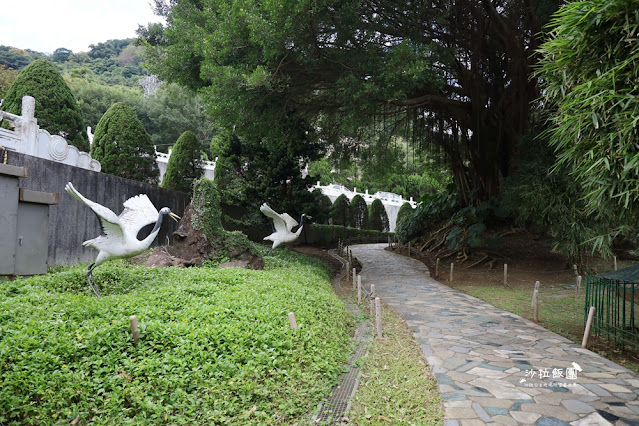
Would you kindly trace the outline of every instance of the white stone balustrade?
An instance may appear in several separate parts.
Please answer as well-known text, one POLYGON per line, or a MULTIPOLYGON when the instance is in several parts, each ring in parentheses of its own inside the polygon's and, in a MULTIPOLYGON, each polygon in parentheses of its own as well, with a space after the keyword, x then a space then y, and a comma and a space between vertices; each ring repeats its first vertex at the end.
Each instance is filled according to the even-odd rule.
POLYGON ((101 164, 96 160, 91 158, 90 154, 82 151, 68 143, 61 135, 51 135, 48 131, 39 128, 35 114, 35 99, 29 95, 22 98, 22 110, 20 116, 2 111, 0 111, 0 121, 6 120, 14 130, 0 129, 0 144, 9 151, 13 151, 70 165, 98 172, 101 170, 101 164))
POLYGON ((407 201, 400 195, 388 192, 377 192, 374 194, 369 194, 367 189, 364 193, 358 193, 356 188, 352 191, 342 185, 336 184, 322 186, 318 180, 317 185, 311 186, 310 191, 320 189, 323 194, 329 197, 331 202, 335 202, 338 197, 343 194, 351 201, 357 194, 363 198, 367 205, 371 205, 375 199, 379 199, 383 204, 389 219, 390 232, 394 232, 396 224, 397 216, 400 207, 407 202, 411 204, 414 209, 418 203, 414 201, 412 197, 407 201))

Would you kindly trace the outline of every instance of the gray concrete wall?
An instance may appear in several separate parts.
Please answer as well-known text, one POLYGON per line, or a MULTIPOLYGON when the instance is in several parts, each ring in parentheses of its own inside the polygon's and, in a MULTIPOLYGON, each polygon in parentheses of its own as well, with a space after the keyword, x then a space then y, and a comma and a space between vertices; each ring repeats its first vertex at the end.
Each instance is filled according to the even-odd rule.
MULTIPOLYGON (((70 264, 93 261, 97 253, 94 249, 82 247, 82 242, 100 235, 101 231, 99 220, 92 210, 66 193, 63 189, 68 182, 72 182, 76 189, 87 198, 109 208, 119 215, 123 209, 123 202, 133 196, 145 193, 158 210, 163 207, 168 207, 181 217, 191 198, 188 194, 169 190, 114 176, 14 152, 9 152, 7 164, 28 167, 29 177, 20 179, 20 187, 32 190, 46 192, 55 192, 59 194, 58 205, 51 206, 49 220, 48 265, 70 264)), ((178 226, 166 216, 154 245, 164 245, 178 226)))

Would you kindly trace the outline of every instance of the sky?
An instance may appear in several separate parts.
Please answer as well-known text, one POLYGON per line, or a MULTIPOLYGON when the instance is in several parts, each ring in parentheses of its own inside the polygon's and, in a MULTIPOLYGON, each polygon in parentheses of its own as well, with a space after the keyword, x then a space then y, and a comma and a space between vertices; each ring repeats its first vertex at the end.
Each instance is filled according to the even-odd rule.
POLYGON ((0 9, 0 45, 10 46, 22 49, 31 49, 39 52, 50 53, 61 47, 69 49, 75 53, 89 51, 89 45, 113 39, 131 38, 136 36, 135 32, 140 24, 145 25, 150 22, 160 22, 161 18, 154 15, 149 0, 18 0, 0 9))

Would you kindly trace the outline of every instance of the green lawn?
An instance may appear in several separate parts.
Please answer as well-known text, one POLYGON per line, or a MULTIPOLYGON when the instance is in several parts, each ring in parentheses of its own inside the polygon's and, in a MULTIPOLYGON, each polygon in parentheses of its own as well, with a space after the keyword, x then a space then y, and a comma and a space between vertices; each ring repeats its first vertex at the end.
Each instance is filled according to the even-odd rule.
POLYGON ((121 424, 129 422, 159 424, 289 424, 304 418, 329 391, 353 347, 349 333, 354 321, 333 291, 327 268, 319 261, 288 251, 278 251, 274 257, 268 257, 265 271, 203 268, 143 268, 120 261, 107 263, 97 268, 94 277, 101 286, 104 297, 96 300, 84 282, 84 266, 64 268, 40 277, 0 282, 0 424, 66 424, 79 417, 80 424, 121 424), (129 324, 130 315, 137 315, 140 325, 140 341, 136 348, 133 344, 129 324), (300 330, 290 330, 287 313, 295 313, 300 330))
MULTIPOLYGON (((585 284, 577 298, 575 287, 567 285, 558 285, 547 287, 540 286, 539 324, 544 327, 581 345, 584 329, 585 284)), ((483 300, 501 309, 512 312, 530 320, 534 319, 531 305, 531 301, 533 289, 480 286, 464 285, 455 287, 459 290, 483 300)), ((592 335, 589 341, 588 348, 634 371, 639 373, 639 364, 636 357, 636 352, 629 349, 624 351, 592 335)))

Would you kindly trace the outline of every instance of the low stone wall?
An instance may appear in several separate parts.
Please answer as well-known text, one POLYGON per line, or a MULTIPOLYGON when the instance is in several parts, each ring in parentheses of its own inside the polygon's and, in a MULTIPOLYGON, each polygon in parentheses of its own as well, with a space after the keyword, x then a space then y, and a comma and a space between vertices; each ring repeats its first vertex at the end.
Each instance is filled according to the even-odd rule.
MULTIPOLYGON (((36 191, 58 193, 58 205, 51 206, 49 218, 48 265, 70 264, 93 261, 97 253, 94 249, 82 247, 82 242, 100 235, 101 229, 98 218, 89 208, 66 193, 63 189, 68 182, 72 182, 76 189, 87 198, 109 208, 119 215, 123 209, 123 202, 129 198, 142 193, 146 194, 158 210, 163 207, 168 207, 180 217, 191 199, 188 194, 170 190, 107 174, 10 151, 8 155, 8 164, 28 167, 28 178, 21 178, 20 187, 36 191)), ((176 223, 166 217, 163 222, 161 230, 153 245, 165 245, 177 227, 176 223)), ((152 225, 142 231, 150 232, 152 225)))

